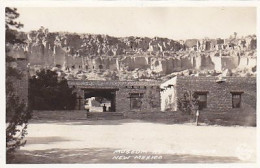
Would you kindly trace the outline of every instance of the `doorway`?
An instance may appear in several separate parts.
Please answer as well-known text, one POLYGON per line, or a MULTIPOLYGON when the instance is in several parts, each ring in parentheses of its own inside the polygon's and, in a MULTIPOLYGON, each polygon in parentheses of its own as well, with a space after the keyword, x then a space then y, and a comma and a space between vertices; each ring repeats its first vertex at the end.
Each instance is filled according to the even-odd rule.
POLYGON ((84 92, 85 108, 87 111, 94 112, 115 112, 116 110, 116 91, 119 89, 85 89, 84 92))

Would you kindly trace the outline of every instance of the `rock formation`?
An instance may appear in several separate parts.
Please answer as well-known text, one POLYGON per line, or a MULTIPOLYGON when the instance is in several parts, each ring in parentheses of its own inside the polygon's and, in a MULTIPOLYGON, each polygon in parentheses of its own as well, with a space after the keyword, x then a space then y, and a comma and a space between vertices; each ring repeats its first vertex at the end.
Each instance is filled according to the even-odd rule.
MULTIPOLYGON (((226 69, 230 69, 240 71, 244 69, 251 69, 256 67, 256 36, 249 36, 240 39, 236 38, 222 39, 193 39, 177 41, 165 38, 161 38, 157 37, 153 38, 143 37, 129 37, 119 38, 106 35, 81 34, 56 32, 58 33, 51 33, 46 29, 42 27, 40 30, 27 33, 20 33, 20 36, 25 37, 27 44, 13 46, 10 52, 15 57, 27 57, 31 67, 33 69, 58 67, 60 71, 67 72, 69 78, 80 76, 80 78, 89 79, 90 75, 106 79, 111 78, 111 74, 117 74, 118 78, 127 79, 144 78, 154 78, 189 69, 200 71, 209 70, 214 70, 220 72, 226 69)), ((35 71, 29 70, 33 73, 35 71)))

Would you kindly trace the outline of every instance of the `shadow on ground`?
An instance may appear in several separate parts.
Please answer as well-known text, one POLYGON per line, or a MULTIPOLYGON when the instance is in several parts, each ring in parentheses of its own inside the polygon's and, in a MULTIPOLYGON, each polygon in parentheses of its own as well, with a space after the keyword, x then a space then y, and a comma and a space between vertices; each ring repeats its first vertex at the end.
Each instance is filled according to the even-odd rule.
MULTIPOLYGON (((95 120, 87 119, 84 119, 80 120, 31 120, 30 123, 37 124, 49 124, 66 125, 121 125, 127 123, 135 123, 139 120, 124 119, 118 120, 95 120)), ((145 121, 140 121, 139 122, 143 122, 145 121)))
POLYGON ((181 155, 161 154, 145 153, 141 153, 125 154, 115 153, 115 149, 86 148, 84 149, 68 149, 70 150, 63 149, 59 149, 39 150, 31 151, 21 150, 17 151, 13 160, 7 164, 34 164, 69 163, 126 163, 238 163, 242 161, 234 157, 218 157, 208 156, 186 155, 181 155), (150 155, 150 159, 146 158, 150 155), (118 158, 122 155, 121 159, 118 158))
MULTIPOLYGON (((169 125, 176 124, 195 124, 195 123, 190 121, 184 122, 178 122, 170 120, 163 120, 155 119, 157 120, 149 119, 151 120, 133 119, 125 119, 107 120, 97 120, 87 119, 83 119, 81 120, 31 120, 30 123, 37 124, 48 124, 67 125, 120 125, 130 123, 146 123, 161 124, 165 124, 169 125)), ((206 125, 203 123, 201 123, 201 125, 206 125)))
MULTIPOLYGON (((170 118, 171 119, 112 119, 108 120, 104 119, 96 120, 98 119, 88 119, 68 120, 52 120, 42 119, 38 120, 34 119, 30 121, 30 123, 37 124, 48 124, 67 125, 120 125, 130 123, 144 123, 163 124, 169 125, 176 124, 191 124, 195 125, 195 121, 193 120, 192 119, 183 121, 184 120, 174 120, 170 118)), ((256 125, 248 124, 243 124, 235 122, 225 122, 223 121, 219 122, 213 121, 209 121, 211 122, 200 122, 199 125, 203 125, 203 126, 207 125, 224 126, 239 126, 256 127, 256 125)))
POLYGON ((27 143, 31 145, 32 144, 49 144, 57 142, 68 141, 70 141, 70 139, 67 139, 56 136, 52 136, 50 137, 26 137, 26 139, 27 143))

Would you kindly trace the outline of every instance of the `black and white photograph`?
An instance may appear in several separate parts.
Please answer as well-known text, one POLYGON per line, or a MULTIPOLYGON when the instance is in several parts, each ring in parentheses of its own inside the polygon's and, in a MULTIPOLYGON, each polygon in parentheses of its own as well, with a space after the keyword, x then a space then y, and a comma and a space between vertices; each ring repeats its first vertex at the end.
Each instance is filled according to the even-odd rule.
POLYGON ((257 163, 257 79, 257 6, 121 6, 45 7, 5 6, 5 42, 6 132, 6 164, 145 164, 214 163, 222 164, 231 163, 257 163))

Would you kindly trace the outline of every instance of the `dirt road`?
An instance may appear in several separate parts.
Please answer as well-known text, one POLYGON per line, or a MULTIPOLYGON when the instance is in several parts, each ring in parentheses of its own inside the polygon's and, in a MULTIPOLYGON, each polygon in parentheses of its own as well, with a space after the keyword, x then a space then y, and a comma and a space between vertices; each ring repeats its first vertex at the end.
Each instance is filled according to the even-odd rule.
POLYGON ((89 121, 84 120, 80 121, 33 121, 28 128, 27 144, 19 150, 13 163, 200 163, 255 162, 256 158, 256 127, 247 127, 235 126, 231 127, 215 126, 197 126, 190 124, 170 124, 147 122, 136 120, 125 120, 89 121))

